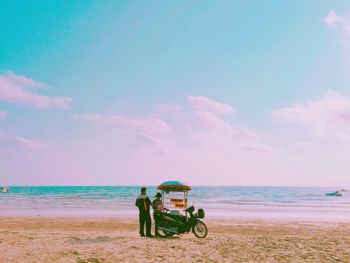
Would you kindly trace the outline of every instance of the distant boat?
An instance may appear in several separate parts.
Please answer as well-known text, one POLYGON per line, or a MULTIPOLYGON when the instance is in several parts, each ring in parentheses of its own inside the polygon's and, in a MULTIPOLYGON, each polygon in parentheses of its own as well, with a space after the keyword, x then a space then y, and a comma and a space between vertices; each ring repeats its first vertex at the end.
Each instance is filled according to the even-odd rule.
POLYGON ((0 192, 3 193, 8 193, 10 191, 9 187, 0 187, 0 192))
POLYGON ((340 191, 336 191, 334 192, 325 194, 328 196, 343 196, 341 192, 340 191))

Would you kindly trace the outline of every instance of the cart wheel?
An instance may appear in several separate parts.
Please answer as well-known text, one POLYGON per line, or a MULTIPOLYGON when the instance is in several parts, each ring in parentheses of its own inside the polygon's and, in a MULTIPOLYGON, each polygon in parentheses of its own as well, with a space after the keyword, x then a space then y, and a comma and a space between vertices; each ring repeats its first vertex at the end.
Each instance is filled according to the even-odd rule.
POLYGON ((198 238, 205 238, 207 236, 208 230, 206 226, 202 221, 198 220, 193 226, 192 230, 193 230, 194 235, 198 238))
POLYGON ((170 227, 169 223, 165 221, 161 221, 157 224, 158 234, 159 236, 164 237, 168 237, 173 235, 174 233, 164 230, 158 228, 166 228, 170 227))

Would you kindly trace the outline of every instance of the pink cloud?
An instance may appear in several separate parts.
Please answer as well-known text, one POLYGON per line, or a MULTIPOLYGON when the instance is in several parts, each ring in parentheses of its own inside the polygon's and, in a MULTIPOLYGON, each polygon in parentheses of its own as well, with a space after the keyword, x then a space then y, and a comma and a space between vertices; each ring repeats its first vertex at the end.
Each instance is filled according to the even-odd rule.
POLYGON ((329 14, 322 20, 328 25, 326 26, 328 26, 333 29, 338 29, 342 31, 343 33, 349 37, 350 37, 350 12, 343 16, 338 15, 334 10, 330 10, 329 14))
POLYGON ((6 78, 14 84, 16 85, 28 87, 44 87, 46 86, 44 83, 34 80, 33 79, 26 76, 23 76, 17 75, 13 72, 12 71, 8 71, 5 75, 6 78))
POLYGON ((162 120, 158 118, 147 119, 141 118, 129 118, 119 115, 113 115, 91 114, 86 115, 77 115, 73 116, 74 119, 79 120, 102 124, 119 125, 124 125, 128 127, 132 127, 141 130, 145 132, 158 133, 165 133, 171 130, 167 123, 162 120))
POLYGON ((191 107, 198 110, 207 111, 216 113, 229 114, 235 113, 237 110, 233 107, 231 105, 222 103, 215 101, 203 96, 199 96, 195 97, 191 96, 188 96, 187 99, 191 107))
MULTIPOLYGON (((323 140, 312 138, 305 133, 289 138, 289 127, 285 125, 283 130, 271 129, 261 136, 256 132, 228 120, 227 115, 222 115, 217 112, 195 108, 188 108, 182 118, 172 118, 167 114, 162 115, 162 119, 157 118, 158 111, 153 113, 154 118, 144 118, 140 117, 131 118, 119 115, 94 114, 73 116, 77 120, 92 122, 91 126, 103 127, 96 129, 79 129, 70 142, 65 138, 50 138, 51 142, 45 146, 41 141, 19 137, 5 136, 0 145, 5 145, 0 152, 0 167, 9 174, 8 181, 33 184, 113 185, 122 184, 126 185, 135 184, 155 185, 167 180, 183 180, 190 184, 233 185, 333 185, 348 181, 348 166, 349 143, 340 143, 332 137, 323 140), (172 123, 171 132, 166 132, 170 129, 167 123, 172 123), (113 129, 113 124, 124 129, 113 129), (42 149, 38 151, 25 151, 29 149, 42 149), (27 177, 21 175, 28 170, 27 177), (336 158, 342 158, 342 163, 336 158)), ((275 112, 277 121, 296 123, 309 130, 320 125, 314 121, 326 117, 338 124, 336 128, 329 126, 325 131, 332 131, 335 136, 347 138, 346 127, 348 127, 348 98, 331 90, 319 99, 285 107, 275 112)))
POLYGON ((342 18, 336 14, 336 13, 332 8, 329 13, 326 17, 323 18, 323 20, 328 26, 332 27, 336 26, 336 24, 340 22, 342 18))
POLYGON ((140 133, 136 135, 138 136, 138 138, 148 145, 152 147, 155 151, 156 154, 173 154, 173 153, 169 146, 167 145, 162 141, 160 139, 150 135, 144 133, 140 133))
POLYGON ((7 112, 3 111, 0 111, 0 119, 5 119, 7 116, 7 112))
POLYGON ((308 101, 303 104, 297 104, 293 106, 284 107, 272 113, 272 118, 280 122, 292 123, 300 125, 306 128, 312 134, 319 137, 328 134, 336 135, 337 134, 342 134, 350 132, 350 123, 347 117, 350 116, 350 98, 347 97, 335 91, 330 90, 325 93, 323 97, 315 101, 308 101))
POLYGON ((175 116, 182 116, 183 112, 182 107, 179 105, 175 105, 163 104, 158 106, 158 111, 161 113, 170 113, 174 115, 175 116))
POLYGON ((228 136, 235 139, 237 141, 254 143, 263 139, 259 135, 249 129, 237 127, 230 122, 221 118, 215 114, 210 112, 204 111, 195 112, 196 120, 198 125, 201 130, 214 134, 214 137, 219 136, 228 136))
POLYGON ((24 138, 25 137, 16 136, 15 138, 15 142, 19 145, 29 149, 33 149, 34 150, 39 149, 45 146, 46 145, 39 140, 33 139, 35 140, 24 138))
POLYGON ((219 118, 213 114, 209 112, 197 112, 196 114, 198 122, 199 125, 203 128, 214 130, 221 132, 225 132, 227 133, 232 132, 232 127, 230 123, 219 118))
POLYGON ((217 149, 217 144, 221 145, 222 150, 226 151, 230 148, 234 148, 238 151, 246 151, 254 153, 267 153, 270 149, 258 134, 246 128, 237 127, 230 122, 222 119, 213 113, 204 111, 199 111, 195 113, 198 127, 193 126, 194 131, 188 137, 197 144, 203 144, 207 147, 212 147, 217 149))
POLYGON ((4 75, 0 76, 0 100, 9 103, 17 104, 37 108, 54 108, 67 109, 72 101, 72 98, 66 97, 51 97, 42 95, 29 91, 27 88, 31 86, 36 87, 40 87, 45 85, 41 83, 33 80, 24 76, 18 76, 11 72, 4 75))
POLYGON ((247 139, 253 141, 258 141, 262 140, 262 137, 256 133, 248 129, 244 128, 240 128, 235 131, 236 136, 239 137, 247 139))
POLYGON ((144 133, 137 133, 138 137, 142 139, 142 140, 148 144, 152 145, 153 146, 158 146, 163 145, 162 141, 155 137, 144 133))

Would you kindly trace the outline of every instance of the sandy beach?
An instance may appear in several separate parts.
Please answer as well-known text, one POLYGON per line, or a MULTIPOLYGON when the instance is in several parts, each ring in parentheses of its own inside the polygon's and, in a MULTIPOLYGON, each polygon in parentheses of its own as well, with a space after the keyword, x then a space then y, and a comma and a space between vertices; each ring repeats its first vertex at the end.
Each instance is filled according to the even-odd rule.
POLYGON ((192 234, 165 239, 161 238, 139 238, 138 233, 138 226, 135 218, 54 218, 28 217, 2 217, 0 221, 0 253, 1 262, 145 262, 350 262, 350 223, 302 222, 285 221, 229 220, 205 220, 210 231, 206 239, 198 239, 192 234))

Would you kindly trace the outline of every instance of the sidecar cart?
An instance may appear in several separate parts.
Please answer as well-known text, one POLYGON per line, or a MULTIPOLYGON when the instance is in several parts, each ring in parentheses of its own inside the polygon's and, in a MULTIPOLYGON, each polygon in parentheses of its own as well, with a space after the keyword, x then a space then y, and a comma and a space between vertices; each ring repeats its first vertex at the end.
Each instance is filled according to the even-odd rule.
POLYGON ((191 187, 190 186, 178 181, 167 181, 158 186, 157 188, 162 191, 162 201, 165 206, 170 208, 181 209, 186 209, 187 207, 188 193, 191 189, 191 187))
POLYGON ((188 193, 191 189, 190 186, 178 181, 167 181, 158 186, 157 188, 162 191, 162 201, 165 207, 174 209, 176 210, 167 209, 163 212, 159 214, 160 217, 156 227, 159 231, 159 235, 163 237, 167 237, 171 236, 175 234, 180 235, 188 233, 193 232, 196 237, 201 238, 205 238, 208 232, 208 230, 206 226, 200 219, 204 218, 205 214, 203 209, 198 209, 197 213, 193 213, 195 212, 194 206, 188 207, 188 193))

